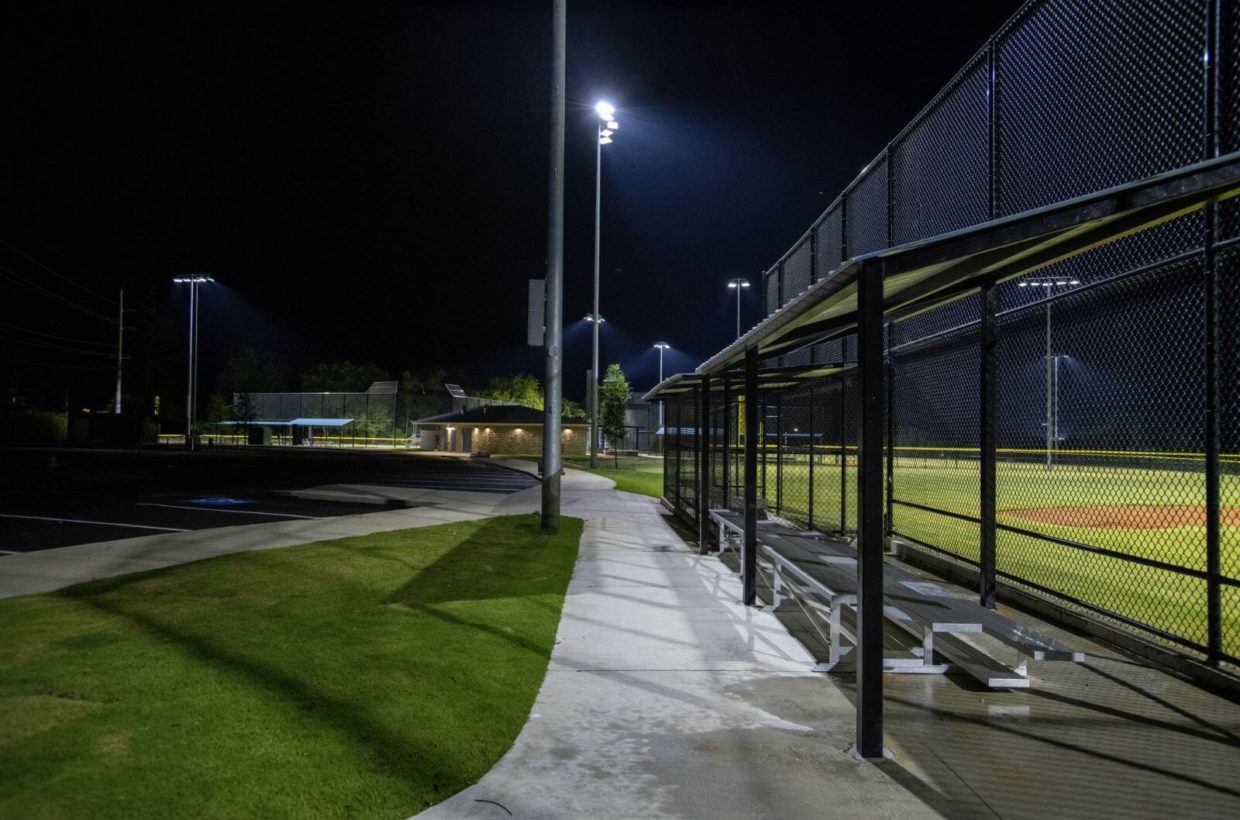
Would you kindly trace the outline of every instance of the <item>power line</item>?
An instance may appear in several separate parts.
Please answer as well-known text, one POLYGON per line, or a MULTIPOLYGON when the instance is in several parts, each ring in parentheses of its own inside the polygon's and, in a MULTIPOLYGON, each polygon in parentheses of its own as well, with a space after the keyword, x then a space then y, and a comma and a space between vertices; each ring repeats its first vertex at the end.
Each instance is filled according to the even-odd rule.
POLYGON ((51 291, 0 264, 0 274, 5 276, 18 285, 32 292, 78 311, 114 324, 118 323, 116 319, 99 313, 89 308, 51 291))
POLYGON ((0 361, 4 361, 33 367, 65 369, 88 370, 104 370, 109 371, 113 370, 113 365, 72 365, 43 362, 36 362, 5 356, 0 356, 0 361))
POLYGON ((25 333, 54 340, 78 344, 95 345, 111 347, 115 347, 115 343, 74 338, 61 336, 30 328, 23 327, 6 322, 0 321, 0 331, 7 330, 11 332, 16 332, 25 333))
POLYGON ((115 353, 106 351, 90 350, 68 346, 52 342, 34 339, 24 339, 16 336, 5 330, 0 329, 0 335, 9 334, 7 340, 15 344, 19 344, 38 348, 91 356, 99 356, 111 358, 115 358, 115 353))
POLYGON ((5 240, 0 239, 0 245, 3 245, 40 268, 73 286, 112 305, 117 305, 116 300, 104 296, 69 277, 53 269, 44 263, 26 253, 5 240))

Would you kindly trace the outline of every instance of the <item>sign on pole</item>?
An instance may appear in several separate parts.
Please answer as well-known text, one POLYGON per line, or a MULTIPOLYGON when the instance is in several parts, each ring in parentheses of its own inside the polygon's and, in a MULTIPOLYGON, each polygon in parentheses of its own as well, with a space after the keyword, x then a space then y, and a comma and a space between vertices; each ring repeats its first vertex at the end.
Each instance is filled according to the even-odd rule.
POLYGON ((531 346, 541 347, 544 343, 545 323, 545 279, 530 279, 528 287, 527 331, 527 343, 531 346))

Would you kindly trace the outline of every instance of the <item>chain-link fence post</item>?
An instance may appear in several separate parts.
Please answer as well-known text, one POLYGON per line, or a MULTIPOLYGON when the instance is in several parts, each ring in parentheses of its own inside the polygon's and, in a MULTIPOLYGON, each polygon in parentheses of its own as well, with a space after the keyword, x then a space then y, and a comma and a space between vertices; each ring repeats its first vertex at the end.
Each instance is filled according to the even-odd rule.
POLYGON ((697 509, 698 515, 698 524, 699 554, 706 554, 709 550, 709 515, 711 503, 711 482, 710 452, 713 427, 711 412, 711 376, 705 375, 702 379, 700 390, 699 431, 699 484, 697 509))

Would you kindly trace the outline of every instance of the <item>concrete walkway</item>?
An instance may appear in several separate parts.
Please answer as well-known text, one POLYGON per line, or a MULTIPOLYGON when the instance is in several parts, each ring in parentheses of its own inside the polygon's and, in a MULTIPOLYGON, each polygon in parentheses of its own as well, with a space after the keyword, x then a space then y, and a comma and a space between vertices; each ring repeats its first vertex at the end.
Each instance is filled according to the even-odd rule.
POLYGON ((539 487, 509 495, 366 485, 329 485, 298 492, 308 498, 377 503, 392 497, 418 506, 356 515, 286 521, 166 533, 48 549, 5 556, 0 564, 0 598, 51 591, 81 582, 135 572, 150 570, 237 552, 275 548, 391 530, 433 525, 527 511, 537 508, 539 487))
POLYGON ((564 514, 586 519, 586 528, 548 672, 527 724, 511 750, 480 782, 419 816, 423 818, 495 817, 549 818, 706 817, 938 817, 877 767, 850 756, 854 728, 853 707, 840 689, 808 670, 813 661, 772 615, 740 605, 740 583, 715 557, 699 557, 683 543, 654 499, 609 490, 592 476, 569 471, 564 484, 564 514))

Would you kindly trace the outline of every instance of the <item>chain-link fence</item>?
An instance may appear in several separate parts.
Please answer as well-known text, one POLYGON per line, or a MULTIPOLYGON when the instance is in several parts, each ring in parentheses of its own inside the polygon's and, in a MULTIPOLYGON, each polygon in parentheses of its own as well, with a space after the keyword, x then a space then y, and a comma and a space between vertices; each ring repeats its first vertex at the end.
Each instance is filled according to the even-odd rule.
MULTIPOLYGON (((969 564, 978 564, 983 536, 982 467, 994 464, 996 570, 1007 583, 1210 660, 1240 661, 1240 207, 1231 203, 1164 224, 955 302, 888 326, 887 527, 894 537, 969 564), (984 314, 994 318, 993 378, 988 396, 982 388, 984 314), (994 420, 995 449, 982 451, 983 416, 994 420)), ((1107 2, 1103 0, 1034 0, 1023 7, 859 176, 763 278, 769 314, 852 258, 1091 193, 1240 149, 1240 2, 1229 0, 1107 2)), ((761 394, 758 486, 763 514, 823 532, 852 532, 856 525, 856 386, 844 375, 761 394)), ((716 375, 707 426, 711 507, 742 508, 743 392, 736 376, 728 386, 716 375)), ((824 341, 768 364, 843 363, 855 357, 854 338, 824 341)), ((669 491, 685 493, 675 485, 690 478, 683 469, 669 479, 669 491)))
POLYGON ((289 393, 235 393, 228 418, 207 423, 203 434, 211 444, 271 444, 276 445, 291 444, 336 447, 387 447, 407 445, 410 439, 398 428, 396 391, 289 393))

